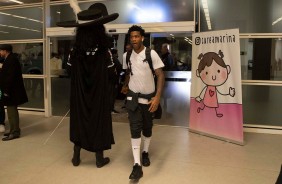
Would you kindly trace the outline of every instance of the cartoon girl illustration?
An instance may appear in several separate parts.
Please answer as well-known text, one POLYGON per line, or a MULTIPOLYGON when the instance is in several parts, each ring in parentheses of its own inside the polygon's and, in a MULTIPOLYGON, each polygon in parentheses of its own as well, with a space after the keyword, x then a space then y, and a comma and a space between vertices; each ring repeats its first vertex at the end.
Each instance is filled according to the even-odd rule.
POLYGON ((206 86, 204 87, 199 96, 196 97, 196 101, 199 102, 203 101, 204 106, 203 108, 199 107, 197 110, 198 113, 206 107, 215 109, 216 115, 217 117, 221 117, 224 115, 222 114, 217 112, 217 108, 219 107, 217 93, 221 94, 222 95, 229 95, 232 97, 236 96, 235 95, 235 88, 230 87, 229 89, 229 93, 228 94, 224 94, 218 91, 217 87, 222 85, 226 82, 231 71, 231 67, 228 65, 226 65, 223 59, 224 56, 222 51, 220 50, 219 49, 219 53, 209 52, 204 54, 204 55, 201 53, 198 58, 200 62, 196 71, 197 78, 198 76, 206 86))

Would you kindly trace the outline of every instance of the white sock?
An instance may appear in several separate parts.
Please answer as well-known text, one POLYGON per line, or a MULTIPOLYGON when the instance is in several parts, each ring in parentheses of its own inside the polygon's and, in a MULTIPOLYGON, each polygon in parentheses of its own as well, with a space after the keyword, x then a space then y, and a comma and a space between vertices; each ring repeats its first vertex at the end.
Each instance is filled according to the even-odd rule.
POLYGON ((141 165, 140 158, 140 152, 141 138, 133 139, 133 138, 131 139, 132 149, 134 160, 134 164, 136 163, 140 165, 141 165))
POLYGON ((151 138, 152 137, 147 137, 143 136, 143 142, 144 140, 143 144, 144 142, 143 148, 143 152, 147 152, 147 154, 149 149, 151 138))

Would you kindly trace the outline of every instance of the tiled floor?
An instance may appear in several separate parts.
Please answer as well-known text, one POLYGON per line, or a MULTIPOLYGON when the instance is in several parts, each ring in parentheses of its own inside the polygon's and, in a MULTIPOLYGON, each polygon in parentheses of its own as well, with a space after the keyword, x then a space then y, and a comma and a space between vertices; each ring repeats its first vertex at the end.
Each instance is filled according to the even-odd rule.
POLYGON ((232 144, 189 132, 187 128, 183 127, 161 126, 156 125, 154 128, 154 135, 151 144, 150 153, 152 163, 150 167, 144 168, 143 166, 144 176, 138 181, 130 181, 128 177, 131 171, 133 165, 133 161, 130 144, 130 137, 128 123, 114 122, 113 124, 116 143, 111 150, 104 153, 111 158, 110 164, 100 169, 96 168, 94 154, 86 151, 82 151, 81 156, 82 161, 81 165, 77 167, 73 167, 70 161, 72 156, 72 145, 69 141, 68 137, 69 125, 69 118, 64 119, 61 124, 57 127, 62 117, 54 117, 46 118, 40 115, 34 115, 20 114, 22 133, 22 138, 6 142, 0 141, 0 184, 7 184, 119 184, 133 183, 154 184, 182 184, 186 183, 193 184, 274 184, 278 175, 282 161, 282 135, 259 134, 251 133, 245 133, 244 137, 246 145, 242 146, 232 144))

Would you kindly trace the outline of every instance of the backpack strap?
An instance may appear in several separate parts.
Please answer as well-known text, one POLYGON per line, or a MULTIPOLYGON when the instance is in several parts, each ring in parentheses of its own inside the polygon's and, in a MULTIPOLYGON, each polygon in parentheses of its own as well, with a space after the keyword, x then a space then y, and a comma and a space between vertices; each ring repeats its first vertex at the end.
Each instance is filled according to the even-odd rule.
POLYGON ((151 49, 148 47, 146 47, 145 53, 146 59, 148 62, 150 68, 153 74, 154 76, 155 74, 155 73, 152 62, 151 53, 151 49))
POLYGON ((131 50, 127 52, 126 55, 126 63, 129 69, 130 74, 133 75, 131 67, 131 63, 130 59, 132 52, 132 50, 131 50))
MULTIPOLYGON (((154 76, 155 74, 155 73, 152 62, 151 53, 151 49, 147 47, 146 46, 145 53, 146 61, 147 61, 151 70, 153 74, 154 76)), ((128 67, 131 74, 132 75, 133 75, 131 67, 131 64, 130 57, 132 53, 132 49, 131 51, 128 51, 126 55, 126 63, 128 67)))

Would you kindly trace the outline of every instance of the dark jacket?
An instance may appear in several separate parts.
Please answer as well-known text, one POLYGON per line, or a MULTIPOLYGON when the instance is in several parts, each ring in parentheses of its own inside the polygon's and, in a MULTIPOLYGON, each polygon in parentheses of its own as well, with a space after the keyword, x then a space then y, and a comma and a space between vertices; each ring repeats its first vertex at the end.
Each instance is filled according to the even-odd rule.
POLYGON ((21 68, 20 64, 16 55, 12 53, 10 53, 3 63, 2 69, 0 73, 0 88, 4 96, 2 96, 4 105, 9 106, 19 105, 27 102, 28 100, 26 92, 23 81, 22 75, 21 68), (6 94, 9 96, 5 96, 4 94, 6 94))
POLYGON ((164 54, 161 56, 161 58, 162 60, 165 66, 164 66, 163 70, 165 71, 169 71, 173 70, 174 64, 174 63, 172 55, 168 52, 164 54))

